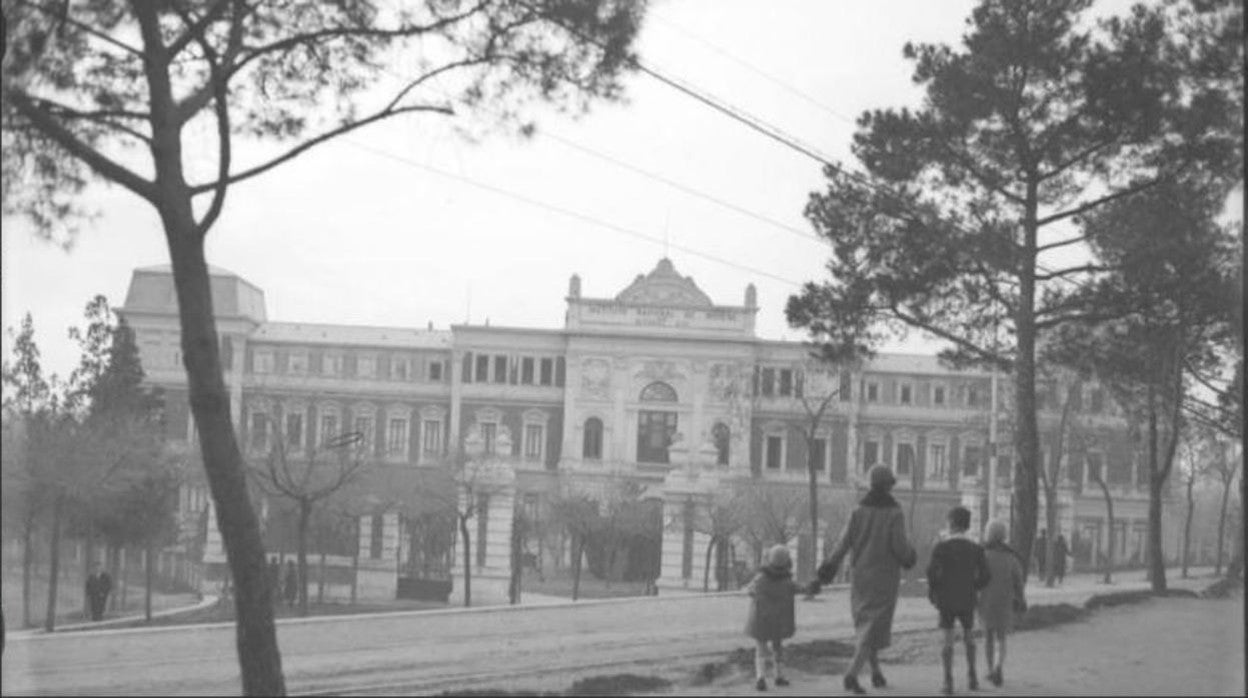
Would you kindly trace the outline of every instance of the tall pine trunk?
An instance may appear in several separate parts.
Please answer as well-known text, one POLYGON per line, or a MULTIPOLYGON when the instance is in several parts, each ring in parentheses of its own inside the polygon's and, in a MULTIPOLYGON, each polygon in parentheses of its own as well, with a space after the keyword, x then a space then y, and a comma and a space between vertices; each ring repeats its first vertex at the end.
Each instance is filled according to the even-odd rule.
POLYGON ((1189 569, 1191 528, 1195 505, 1193 495, 1195 480, 1194 474, 1188 478, 1186 485, 1186 500, 1187 508, 1184 525, 1182 551, 1181 568, 1181 576, 1186 580, 1189 576, 1189 569))
POLYGON ((22 590, 23 618, 23 628, 31 627, 32 623, 32 580, 35 557, 34 526, 36 520, 33 508, 27 515, 23 531, 23 583, 22 590))
POLYGON ((1225 541, 1225 528, 1232 481, 1224 480, 1224 485, 1221 502, 1220 511, 1218 522, 1217 543, 1215 562, 1215 575, 1220 575, 1222 571, 1224 545, 1225 541))
POLYGON ((1018 421, 1014 436, 1015 447, 1019 461, 1015 475, 1015 501, 1017 509, 1011 534, 1011 543, 1022 559, 1025 577, 1029 571, 1033 557, 1033 544, 1036 531, 1038 500, 1038 452, 1039 446, 1035 388, 1036 372, 1035 355, 1036 335, 1034 302, 1036 290, 1035 269, 1038 229, 1038 200, 1039 174, 1033 163, 1027 163, 1025 199, 1022 226, 1022 244, 1017 264, 1019 287, 1018 305, 1015 309, 1015 323, 1017 338, 1017 357, 1015 363, 1015 412, 1018 421))
POLYGON ((709 579, 711 568, 711 563, 713 551, 718 539, 718 536, 711 536, 706 548, 704 568, 704 592, 709 592, 709 579))
POLYGON ((152 619, 152 605, 154 574, 154 567, 155 545, 149 541, 145 543, 143 552, 144 556, 144 580, 145 586, 144 613, 146 621, 150 622, 152 619))
POLYGON ((460 533, 463 546, 464 602, 465 607, 471 607, 471 558, 470 541, 467 520, 471 513, 458 515, 460 533))
POLYGON ((311 510, 310 504, 305 501, 300 501, 297 538, 297 567, 299 611, 301 616, 306 617, 308 613, 308 579, 307 548, 308 530, 310 522, 311 510))
POLYGON ((57 493, 53 506, 49 548, 50 558, 50 567, 48 587, 48 595, 44 627, 46 632, 53 632, 55 628, 56 610, 58 591, 60 564, 60 541, 65 494, 57 493))
POLYGON ((1115 520, 1113 506, 1113 500, 1109 489, 1103 478, 1099 477, 1094 480, 1101 490, 1106 504, 1108 531, 1108 538, 1106 558, 1106 566, 1103 581, 1107 585, 1112 583, 1112 574, 1115 563, 1114 557, 1115 553, 1115 520))

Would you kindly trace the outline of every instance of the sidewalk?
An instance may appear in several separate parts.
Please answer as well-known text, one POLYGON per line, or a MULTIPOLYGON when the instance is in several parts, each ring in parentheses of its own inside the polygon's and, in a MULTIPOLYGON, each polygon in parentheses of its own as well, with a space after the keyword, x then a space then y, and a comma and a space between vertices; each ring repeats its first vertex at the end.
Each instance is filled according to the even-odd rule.
MULTIPOLYGON (((108 628, 135 622, 146 619, 146 614, 141 610, 130 614, 98 621, 88 621, 84 622, 60 624, 55 627, 53 634, 57 633, 87 630, 101 628, 108 628)), ((204 595, 200 600, 192 604, 185 604, 153 611, 152 618, 158 618, 170 616, 211 607, 217 603, 218 597, 214 595, 204 595)), ((20 639, 48 635, 47 631, 41 627, 10 631, 6 631, 6 639, 20 639)), ((185 596, 191 597, 189 593, 185 596)))

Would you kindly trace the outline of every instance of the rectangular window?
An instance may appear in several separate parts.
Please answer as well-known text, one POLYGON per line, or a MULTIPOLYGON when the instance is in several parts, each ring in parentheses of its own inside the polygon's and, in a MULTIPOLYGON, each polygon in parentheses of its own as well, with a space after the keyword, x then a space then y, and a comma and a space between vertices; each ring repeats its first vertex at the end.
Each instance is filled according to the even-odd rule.
POLYGON ((360 415, 355 418, 354 430, 360 434, 362 438, 357 446, 366 453, 373 453, 374 436, 373 417, 370 415, 360 415))
POLYGON ((966 401, 966 406, 975 407, 979 405, 979 392, 977 386, 971 385, 967 385, 965 389, 966 401))
POLYGON ((866 385, 866 397, 867 401, 872 403, 879 402, 879 384, 875 382, 868 382, 866 385))
POLYGON ((964 450, 963 474, 965 477, 974 478, 979 476, 980 464, 982 456, 982 451, 980 447, 976 445, 967 445, 964 450))
POLYGON ((943 481, 947 478, 946 446, 943 444, 931 444, 929 447, 929 454, 927 466, 927 476, 926 480, 929 482, 938 482, 943 481))
POLYGON ((485 453, 492 454, 495 452, 497 432, 497 424, 493 423, 481 423, 481 433, 484 444, 485 453))
POLYGON ((477 534, 475 543, 476 547, 476 562, 479 567, 485 566, 487 549, 485 543, 487 539, 489 514, 489 495, 482 494, 477 496, 476 509, 474 513, 477 519, 477 534))
POLYGON ((303 440, 303 415, 300 413, 293 413, 286 416, 286 441, 287 447, 293 450, 298 450, 302 448, 303 440))
POLYGON ((404 418, 390 418, 387 433, 387 454, 393 456, 401 456, 406 453, 407 439, 407 429, 408 421, 404 418))
POLYGON ((489 360, 489 356, 483 354, 476 357, 474 376, 474 380, 479 383, 488 382, 489 360))
POLYGON ((322 358, 322 372, 324 375, 335 376, 341 375, 343 371, 343 357, 340 355, 324 355, 322 358))
POLYGON ((637 461, 651 463, 669 463, 669 458, 668 448, 677 429, 678 416, 675 412, 655 411, 640 411, 638 421, 637 461))
POLYGON ((912 396, 913 389, 911 384, 907 383, 904 383, 900 385, 899 400, 900 404, 909 405, 913 403, 913 394, 912 396))
POLYGON ((381 515, 373 515, 371 519, 370 542, 369 551, 371 559, 380 559, 383 555, 384 531, 384 517, 381 515))
POLYGON ((338 436, 338 418, 336 414, 323 414, 321 418, 319 440, 322 447, 326 445, 330 440, 338 436))
POLYGON ((289 355, 288 360, 288 368, 290 374, 303 375, 308 372, 308 354, 301 352, 297 352, 289 355))
POLYGON ((946 402, 945 395, 946 393, 944 385, 938 385, 933 387, 933 405, 943 406, 946 402))
POLYGON ((542 358, 540 362, 540 385, 545 386, 549 386, 553 384, 554 363, 551 358, 542 358))
POLYGON ((781 369, 779 372, 779 394, 782 396, 790 396, 792 393, 792 371, 789 369, 781 369))
POLYGON ((273 352, 268 350, 264 351, 257 351, 254 356, 254 372, 258 374, 269 374, 274 372, 274 364, 275 360, 273 352))
POLYGON ((506 383, 508 378, 508 357, 503 355, 494 356, 494 366, 493 383, 506 383))
POLYGON ((851 390, 852 380, 849 372, 843 372, 840 374, 839 387, 839 399, 843 402, 847 402, 851 400, 852 396, 852 388, 851 390))
POLYGON ((461 381, 466 384, 473 382, 473 354, 470 352, 466 352, 463 356, 461 374, 461 381))
POLYGON ((768 397, 773 396, 775 392, 775 369, 771 368, 764 368, 762 371, 762 395, 768 397))
POLYGON ((525 385, 532 385, 534 382, 534 361, 533 357, 523 357, 521 361, 521 373, 520 382, 525 385))
POLYGON ((879 463, 879 443, 871 440, 863 442, 863 468, 864 472, 873 466, 879 463))
POLYGON ((268 437, 267 433, 268 423, 267 415, 257 412, 252 414, 251 435, 251 443, 253 449, 261 451, 266 450, 268 437))
POLYGON ((442 382, 443 366, 442 361, 433 361, 428 364, 428 380, 431 382, 442 382))
POLYGON ((391 357, 391 379, 407 381, 409 372, 408 368, 409 362, 409 358, 391 357))
POLYGON ((541 424, 530 424, 525 425, 524 446, 524 454, 526 459, 540 459, 543 454, 544 428, 541 424))
POLYGON ((783 445, 783 436, 768 436, 766 439, 766 457, 765 464, 767 469, 777 470, 782 467, 783 445))
POLYGON ((423 424, 422 443, 422 451, 425 455, 432 456, 440 456, 442 453, 442 426, 440 420, 424 420, 423 424))
POLYGON ((827 438, 816 438, 811 443, 811 450, 810 457, 814 470, 821 472, 826 469, 827 443, 827 438))
POLYGON ((896 462, 896 473, 898 478, 905 477, 909 478, 913 477, 915 460, 915 452, 913 444, 905 443, 900 443, 897 445, 896 462))
POLYGON ((364 378, 371 378, 376 376, 376 358, 371 356, 358 356, 357 361, 356 376, 364 378))

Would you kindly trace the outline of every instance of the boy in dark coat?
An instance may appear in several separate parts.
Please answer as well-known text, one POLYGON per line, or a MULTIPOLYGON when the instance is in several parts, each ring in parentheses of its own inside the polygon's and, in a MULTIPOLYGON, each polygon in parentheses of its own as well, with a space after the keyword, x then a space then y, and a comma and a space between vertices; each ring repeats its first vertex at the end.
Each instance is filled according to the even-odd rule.
POLYGON ((929 600, 937 607, 939 614, 939 626, 944 632, 944 640, 941 654, 944 673, 943 693, 950 696, 953 692, 952 665, 954 649, 955 621, 961 623, 967 658, 969 690, 978 690, 978 684, 975 665, 975 646, 972 632, 978 592, 989 583, 990 574, 984 549, 966 535, 970 522, 970 511, 958 505, 949 512, 950 535, 935 546, 927 571, 929 600))
POLYGON ((768 666, 773 667, 772 675, 776 686, 787 686, 790 682, 782 676, 780 668, 782 648, 782 641, 795 635, 795 596, 805 590, 792 580, 791 559, 788 549, 780 544, 768 550, 765 562, 748 586, 747 591, 751 599, 745 633, 756 641, 756 688, 761 691, 767 689, 768 666))

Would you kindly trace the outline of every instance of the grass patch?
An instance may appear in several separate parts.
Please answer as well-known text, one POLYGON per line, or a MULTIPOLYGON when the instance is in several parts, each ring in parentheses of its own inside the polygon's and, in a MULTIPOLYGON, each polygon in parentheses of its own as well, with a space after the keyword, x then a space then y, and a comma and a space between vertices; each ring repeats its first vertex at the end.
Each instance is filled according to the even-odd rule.
POLYGON ((621 674, 588 677, 575 681, 565 694, 570 695, 620 695, 632 693, 653 691, 665 688, 671 685, 671 681, 660 677, 625 673, 621 674))
POLYGON ((1244 580, 1225 577, 1211 585, 1202 591, 1201 596, 1207 598, 1221 599, 1230 597, 1237 593, 1242 593, 1244 588, 1244 580))
MULTIPOLYGON (((629 597, 644 596, 645 583, 641 581, 613 581, 609 583, 595 577, 586 569, 582 571, 577 598, 588 599, 629 597)), ((538 579, 535 574, 528 572, 524 574, 521 585, 522 591, 571 599, 572 595, 573 579, 570 570, 559 570, 546 574, 545 579, 538 579)))

